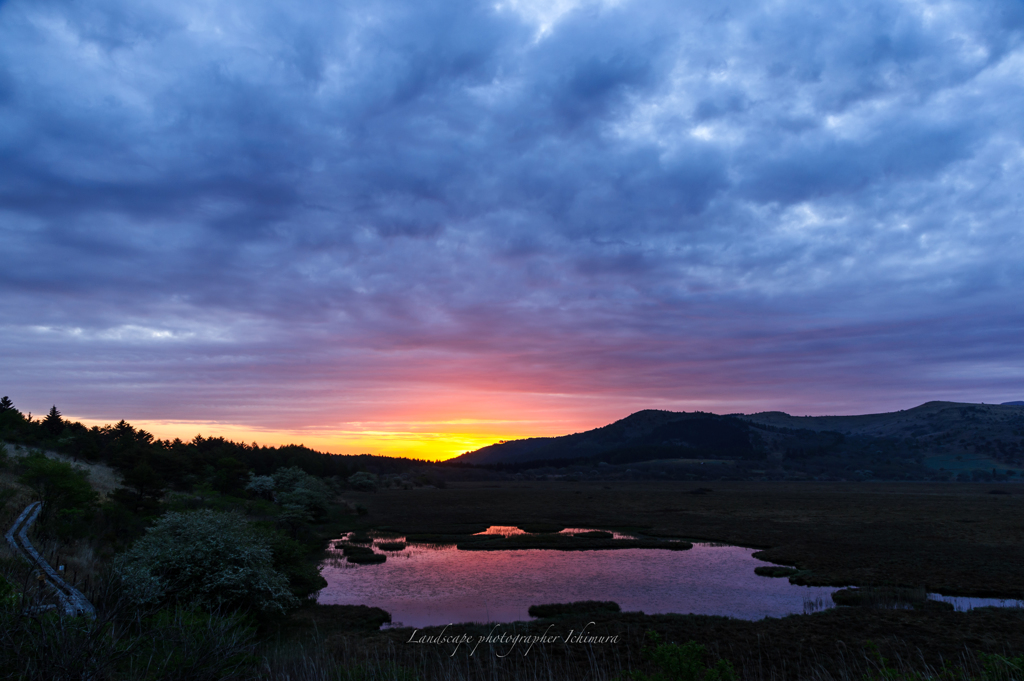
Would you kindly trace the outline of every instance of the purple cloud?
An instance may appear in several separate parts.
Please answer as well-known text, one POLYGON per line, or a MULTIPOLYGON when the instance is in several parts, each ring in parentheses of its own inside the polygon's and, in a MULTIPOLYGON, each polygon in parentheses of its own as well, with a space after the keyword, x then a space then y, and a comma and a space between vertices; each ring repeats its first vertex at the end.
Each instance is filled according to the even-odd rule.
POLYGON ((1000 402, 1020 398, 1024 368, 1021 334, 1022 244, 1024 8, 1017 2, 770 4, 757 3, 503 2, 248 3, 7 1, 0 8, 0 366, 4 391, 39 412, 57 400, 63 412, 98 418, 164 418, 314 425, 388 416, 389 404, 436 390, 590 400, 594 422, 634 406, 845 413, 906 407, 933 398, 1000 402), (284 414, 269 395, 288 395, 284 414))

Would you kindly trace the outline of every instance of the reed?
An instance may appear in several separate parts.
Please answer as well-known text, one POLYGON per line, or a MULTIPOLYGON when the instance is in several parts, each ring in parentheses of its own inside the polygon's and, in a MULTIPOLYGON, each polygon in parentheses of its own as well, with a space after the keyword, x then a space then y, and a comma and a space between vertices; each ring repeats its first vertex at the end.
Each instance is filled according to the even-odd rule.
POLYGON ((319 681, 328 679, 350 681, 468 681, 475 678, 496 681, 585 681, 885 681, 1024 681, 1024 657, 967 652, 937 666, 927 664, 910 648, 884 656, 874 644, 854 651, 837 642, 835 650, 793 659, 775 659, 770 652, 756 651, 732 660, 691 641, 681 644, 662 641, 659 637, 633 632, 628 646, 602 649, 596 646, 569 654, 555 647, 535 647, 526 655, 508 653, 496 647, 478 647, 471 656, 467 648, 451 654, 451 646, 414 647, 391 638, 336 637, 274 646, 265 651, 256 678, 268 681, 319 681))
POLYGON ((407 546, 406 542, 400 541, 389 541, 385 542, 380 542, 377 544, 377 548, 383 551, 396 552, 404 550, 407 546))

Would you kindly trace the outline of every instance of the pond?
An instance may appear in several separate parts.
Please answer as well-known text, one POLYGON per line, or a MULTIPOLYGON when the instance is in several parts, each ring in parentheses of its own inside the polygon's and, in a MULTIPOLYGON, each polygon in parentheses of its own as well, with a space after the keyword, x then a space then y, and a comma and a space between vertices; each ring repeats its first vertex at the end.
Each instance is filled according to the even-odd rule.
MULTIPOLYGON (((756 576, 753 568, 771 564, 753 558, 754 549, 711 543, 697 543, 688 551, 641 549, 565 551, 535 549, 500 551, 460 551, 453 545, 411 544, 399 551, 383 551, 380 544, 405 538, 373 538, 373 551, 388 555, 385 564, 357 565, 345 561, 340 550, 332 550, 321 571, 329 585, 318 596, 322 604, 362 604, 383 608, 392 614, 393 626, 421 627, 466 622, 507 622, 528 620, 530 605, 588 600, 612 600, 625 611, 641 611, 650 615, 667 613, 719 615, 751 620, 834 608, 831 596, 836 587, 803 587, 790 584, 787 579, 756 576)), ((957 597, 928 593, 930 599, 949 602, 959 611, 988 606, 1024 608, 1024 602, 1004 599, 957 597)), ((493 526, 481 534, 510 536, 524 533, 516 527, 493 526)), ((590 531, 579 527, 562 530, 566 534, 590 531)), ((632 535, 613 532, 614 539, 632 539, 632 535)))
MULTIPOLYGON (((612 600, 625 611, 641 611, 648 614, 668 613, 722 615, 750 620, 813 611, 833 606, 830 597, 835 588, 794 586, 787 580, 754 575, 754 567, 770 564, 753 558, 754 549, 725 545, 697 543, 688 551, 645 549, 566 551, 533 549, 509 551, 459 551, 452 545, 411 544, 399 552, 387 552, 387 562, 377 565, 355 565, 342 560, 339 552, 321 567, 328 586, 318 595, 320 604, 364 604, 382 608, 392 614, 393 625, 420 627, 465 622, 505 622, 530 620, 527 610, 531 605, 588 600, 612 600)), ((492 528, 488 533, 503 534, 502 528, 492 528)))

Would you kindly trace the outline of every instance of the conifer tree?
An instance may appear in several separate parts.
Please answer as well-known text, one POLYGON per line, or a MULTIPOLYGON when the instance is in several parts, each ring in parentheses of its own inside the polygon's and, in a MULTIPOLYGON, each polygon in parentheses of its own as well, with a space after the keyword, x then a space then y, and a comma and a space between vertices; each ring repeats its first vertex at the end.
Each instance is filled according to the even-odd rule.
POLYGON ((8 396, 3 396, 0 400, 0 413, 8 411, 13 411, 14 407, 13 403, 8 396))
POLYGON ((63 428, 63 422, 61 415, 54 404, 46 417, 42 422, 42 425, 45 430, 54 435, 59 434, 63 428))

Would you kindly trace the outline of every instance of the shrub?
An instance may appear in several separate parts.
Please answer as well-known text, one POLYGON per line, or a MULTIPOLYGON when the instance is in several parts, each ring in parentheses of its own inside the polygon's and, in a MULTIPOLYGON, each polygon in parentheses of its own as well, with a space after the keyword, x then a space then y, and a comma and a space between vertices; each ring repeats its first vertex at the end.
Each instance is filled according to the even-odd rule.
POLYGON ((286 536, 282 532, 271 531, 267 534, 273 554, 274 562, 273 567, 287 578, 291 588, 292 594, 301 599, 312 599, 316 593, 327 586, 327 582, 322 576, 316 564, 309 559, 308 549, 299 542, 286 536))
POLYGON ((986 681, 1001 679, 1021 678, 1024 668, 1024 655, 1012 657, 994 654, 979 653, 979 659, 982 665, 982 678, 986 681))
POLYGON ((0 574, 0 607, 13 607, 17 605, 20 599, 20 591, 4 576, 0 574))
POLYGON ((275 487, 275 482, 272 476, 257 476, 250 472, 250 479, 245 489, 252 492, 258 496, 267 499, 273 499, 275 487))
POLYGON ((736 681, 738 677, 733 666, 729 661, 720 659, 713 665, 707 665, 704 660, 706 653, 706 647, 693 641, 681 645, 674 643, 664 643, 656 632, 648 632, 648 637, 653 645, 644 649, 644 657, 654 668, 654 672, 651 676, 638 672, 633 672, 629 678, 635 681, 736 681))
POLYGON ((273 474, 274 493, 276 501, 284 506, 297 507, 301 508, 307 512, 317 521, 326 517, 329 511, 329 503, 332 495, 330 487, 321 479, 311 475, 297 467, 281 468, 273 474))
POLYGON ((348 478, 348 482, 355 490, 374 492, 377 490, 378 484, 377 476, 371 473, 361 471, 354 474, 348 478))
POLYGON ((289 590, 287 579, 273 568, 273 556, 267 536, 237 514, 199 510, 191 512, 166 514, 120 558, 117 568, 131 597, 139 603, 158 601, 194 602, 210 608, 249 609, 265 612, 280 612, 299 603, 289 590))
POLYGON ((60 511, 81 511, 83 515, 92 510, 97 504, 98 496, 88 483, 88 472, 74 468, 70 464, 48 458, 40 452, 35 452, 22 460, 22 474, 19 481, 33 489, 37 497, 42 503, 40 521, 45 523, 60 511))

